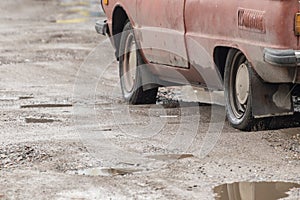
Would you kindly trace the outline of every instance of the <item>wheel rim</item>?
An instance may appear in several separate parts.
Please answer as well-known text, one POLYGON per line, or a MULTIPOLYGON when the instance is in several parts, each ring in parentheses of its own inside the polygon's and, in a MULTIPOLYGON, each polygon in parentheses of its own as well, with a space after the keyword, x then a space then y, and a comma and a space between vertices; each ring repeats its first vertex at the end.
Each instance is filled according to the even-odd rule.
POLYGON ((243 105, 246 103, 249 95, 249 74, 247 66, 243 62, 238 68, 237 74, 236 77, 236 86, 235 86, 237 98, 238 102, 243 105))
POLYGON ((124 63, 123 68, 123 80, 125 89, 128 93, 132 91, 134 88, 134 87, 136 80, 136 76, 137 60, 136 45, 133 34, 131 33, 130 33, 126 40, 125 45, 124 63))
POLYGON ((247 61, 244 55, 240 52, 234 56, 231 68, 231 75, 229 88, 230 94, 230 103, 231 109, 236 118, 240 119, 244 116, 247 109, 247 105, 249 97, 250 89, 250 81, 249 72, 247 64, 247 61))

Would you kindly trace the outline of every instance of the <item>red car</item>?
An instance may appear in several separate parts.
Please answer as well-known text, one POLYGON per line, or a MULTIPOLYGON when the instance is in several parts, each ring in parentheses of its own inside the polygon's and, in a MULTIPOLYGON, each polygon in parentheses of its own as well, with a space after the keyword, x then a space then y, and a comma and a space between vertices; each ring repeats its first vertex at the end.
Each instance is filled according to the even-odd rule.
POLYGON ((155 103, 157 90, 159 86, 187 84, 212 90, 224 90, 224 95, 228 119, 233 127, 244 130, 248 130, 256 124, 258 118, 294 114, 293 99, 297 101, 300 91, 300 52, 299 47, 300 37, 300 4, 298 0, 267 0, 261 1, 241 0, 231 0, 225 1, 213 0, 102 0, 101 3, 108 20, 96 22, 96 30, 100 33, 111 37, 111 41, 116 51, 116 56, 119 61, 121 84, 124 97, 130 104, 155 103))

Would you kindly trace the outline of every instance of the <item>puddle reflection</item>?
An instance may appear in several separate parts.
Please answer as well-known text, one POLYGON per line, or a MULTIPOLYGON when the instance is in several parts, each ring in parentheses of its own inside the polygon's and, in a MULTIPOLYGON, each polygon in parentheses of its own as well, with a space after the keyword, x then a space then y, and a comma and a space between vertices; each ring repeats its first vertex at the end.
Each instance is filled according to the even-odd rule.
POLYGON ((276 200, 282 198, 284 198, 290 196, 287 194, 291 189, 296 188, 300 188, 300 185, 295 183, 275 182, 240 182, 242 183, 237 183, 227 184, 221 185, 214 188, 214 192, 217 194, 216 199, 217 200, 276 200))

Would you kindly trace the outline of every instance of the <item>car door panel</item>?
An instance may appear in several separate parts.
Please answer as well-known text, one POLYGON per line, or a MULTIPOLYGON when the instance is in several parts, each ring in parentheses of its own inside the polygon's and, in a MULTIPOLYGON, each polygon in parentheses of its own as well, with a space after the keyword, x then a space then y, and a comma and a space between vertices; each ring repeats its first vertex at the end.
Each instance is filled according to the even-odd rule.
POLYGON ((149 62, 159 64, 188 68, 187 54, 185 44, 185 40, 184 36, 185 32, 184 17, 184 12, 185 0, 137 0, 137 13, 136 30, 138 33, 140 40, 141 47, 146 58, 149 62), (159 12, 165 14, 156 14, 159 12))

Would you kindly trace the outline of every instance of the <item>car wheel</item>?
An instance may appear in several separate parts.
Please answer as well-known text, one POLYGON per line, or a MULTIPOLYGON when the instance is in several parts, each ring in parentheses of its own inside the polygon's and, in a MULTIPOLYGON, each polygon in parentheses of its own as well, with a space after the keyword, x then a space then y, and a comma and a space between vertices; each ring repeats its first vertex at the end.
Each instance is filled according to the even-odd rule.
POLYGON ((251 105, 252 107, 251 88, 251 70, 250 65, 247 59, 243 53, 235 49, 231 49, 228 54, 226 62, 224 78, 225 96, 225 100, 227 113, 227 117, 231 125, 235 128, 243 130, 250 130, 253 124, 254 118, 253 120, 251 105))
POLYGON ((143 60, 137 47, 137 45, 133 30, 130 22, 127 22, 124 28, 121 36, 119 54, 119 71, 121 87, 124 99, 131 104, 151 104, 156 102, 156 98, 158 89, 157 87, 146 90, 144 90, 142 83, 141 71, 139 66, 145 64, 143 60))

